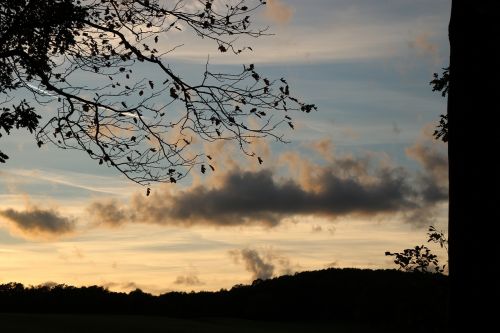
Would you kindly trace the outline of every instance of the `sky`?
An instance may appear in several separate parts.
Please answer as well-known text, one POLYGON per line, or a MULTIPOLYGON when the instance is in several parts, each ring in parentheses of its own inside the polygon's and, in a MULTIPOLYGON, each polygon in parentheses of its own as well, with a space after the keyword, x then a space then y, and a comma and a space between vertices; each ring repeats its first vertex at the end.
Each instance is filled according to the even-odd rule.
POLYGON ((447 66, 449 54, 447 32, 451 0, 269 0, 266 8, 255 13, 254 24, 269 27, 273 35, 238 41, 253 48, 237 56, 218 53, 212 42, 198 40, 191 34, 181 33, 166 37, 165 45, 185 44, 163 60, 186 78, 199 78, 208 57, 212 68, 231 71, 251 62, 269 77, 286 78, 295 95, 318 106, 318 112, 295 114, 295 129, 284 130, 288 144, 267 140, 254 142, 254 150, 264 159, 262 165, 242 154, 233 144, 218 142, 204 147, 216 157, 215 171, 202 175, 196 172, 177 184, 154 185, 150 196, 146 197, 144 188, 129 181, 112 169, 102 168, 83 154, 48 146, 39 150, 32 135, 21 131, 0 138, 1 148, 12 158, 0 167, 0 283, 15 281, 30 285, 61 283, 72 285, 101 285, 116 291, 130 291, 137 288, 156 294, 172 291, 217 290, 257 279, 331 267, 396 268, 384 251, 397 251, 426 242, 425 232, 429 224, 446 231, 447 215, 447 164, 446 145, 433 139, 432 134, 440 115, 446 111, 446 100, 432 90, 429 84, 433 73, 447 66))

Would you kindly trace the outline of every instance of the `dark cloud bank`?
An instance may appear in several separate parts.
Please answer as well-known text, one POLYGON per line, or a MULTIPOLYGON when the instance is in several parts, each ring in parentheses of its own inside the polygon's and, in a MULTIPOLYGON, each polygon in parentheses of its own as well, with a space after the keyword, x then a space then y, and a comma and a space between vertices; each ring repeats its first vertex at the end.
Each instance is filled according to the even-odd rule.
MULTIPOLYGON (((277 226, 287 217, 308 216, 324 217, 333 220, 337 218, 353 216, 371 218, 381 216, 397 216, 417 226, 425 226, 433 223, 434 211, 439 204, 448 201, 448 168, 446 156, 434 147, 418 143, 406 150, 407 155, 422 166, 422 171, 414 172, 385 163, 373 167, 367 159, 355 159, 351 157, 331 158, 328 165, 313 164, 301 159, 298 154, 293 154, 289 167, 295 178, 280 178, 273 170, 247 171, 235 169, 228 173, 215 185, 198 185, 183 191, 174 192, 160 188, 150 196, 135 195, 127 205, 113 200, 94 202, 87 209, 94 226, 102 225, 116 227, 129 223, 143 223, 189 227, 195 225, 230 226, 260 225, 267 227, 277 226)), ((8 226, 28 237, 52 238, 72 233, 77 228, 75 219, 64 216, 56 210, 31 206, 23 211, 8 209, 0 210, 0 216, 7 220, 8 226)), ((179 283, 188 284, 198 282, 180 278, 179 283)), ((261 267, 264 273, 266 266, 254 261, 255 267, 261 267)), ((249 258, 253 255, 249 252, 243 255, 249 258)))
POLYGON ((165 190, 160 190, 149 197, 135 196, 127 207, 115 201, 93 203, 89 210, 96 224, 115 226, 130 222, 188 226, 199 224, 222 226, 236 226, 256 224, 270 227, 278 225, 284 218, 292 216, 320 216, 332 219, 349 216, 376 216, 394 214, 399 214, 408 221, 417 225, 429 223, 430 213, 435 206, 447 199, 447 161, 439 153, 420 146, 416 145, 408 150, 407 154, 423 166, 424 171, 416 174, 399 167, 388 166, 375 168, 351 158, 338 158, 328 166, 315 165, 305 185, 303 180, 287 179, 279 179, 271 170, 251 171, 234 170, 226 175, 218 186, 212 187, 201 185, 173 194, 165 190))
POLYGON ((0 210, 0 215, 8 220, 13 226, 29 236, 46 236, 51 237, 58 236, 70 233, 75 230, 75 221, 68 217, 63 216, 55 210, 51 209, 46 210, 36 207, 31 207, 24 211, 20 211, 11 209, 0 210))

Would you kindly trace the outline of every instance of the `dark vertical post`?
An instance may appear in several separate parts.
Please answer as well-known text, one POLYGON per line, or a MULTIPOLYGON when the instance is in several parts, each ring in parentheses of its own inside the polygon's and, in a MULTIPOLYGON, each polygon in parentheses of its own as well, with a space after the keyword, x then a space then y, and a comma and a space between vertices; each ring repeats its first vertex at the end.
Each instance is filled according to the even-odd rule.
POLYGON ((497 231, 500 223, 500 162, 497 162, 500 154, 500 124, 497 116, 500 112, 500 85, 498 73, 500 54, 500 14, 493 1, 453 0, 449 29, 450 47, 450 85, 448 99, 449 137, 449 176, 450 184, 449 239, 450 299, 450 332, 485 332, 498 327, 498 284, 500 279, 498 274, 500 235, 497 231))

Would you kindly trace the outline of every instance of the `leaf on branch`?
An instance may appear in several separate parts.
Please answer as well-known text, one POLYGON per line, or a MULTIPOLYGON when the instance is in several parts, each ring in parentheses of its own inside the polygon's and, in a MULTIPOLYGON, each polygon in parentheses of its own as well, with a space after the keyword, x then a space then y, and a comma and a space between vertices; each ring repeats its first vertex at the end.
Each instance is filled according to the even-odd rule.
POLYGON ((179 97, 174 87, 171 87, 170 90, 170 96, 175 99, 179 98, 179 97))
POLYGON ((0 151, 0 163, 6 163, 6 160, 9 159, 9 156, 0 151))

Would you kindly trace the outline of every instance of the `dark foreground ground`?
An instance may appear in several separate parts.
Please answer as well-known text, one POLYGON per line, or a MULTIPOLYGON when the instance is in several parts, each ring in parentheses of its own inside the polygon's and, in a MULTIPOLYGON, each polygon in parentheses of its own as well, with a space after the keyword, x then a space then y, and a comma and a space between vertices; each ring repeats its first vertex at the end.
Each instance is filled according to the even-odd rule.
POLYGON ((184 333, 198 332, 209 333, 248 333, 252 332, 275 333, 293 333, 297 332, 312 333, 327 333, 402 332, 401 328, 374 326, 359 324, 344 324, 327 321, 315 322, 282 322, 216 318, 190 319, 182 319, 163 317, 111 315, 81 315, 59 314, 9 314, 1 313, 0 318, 1 332, 6 333, 81 333, 119 333, 136 332, 145 333, 153 332, 184 333))

